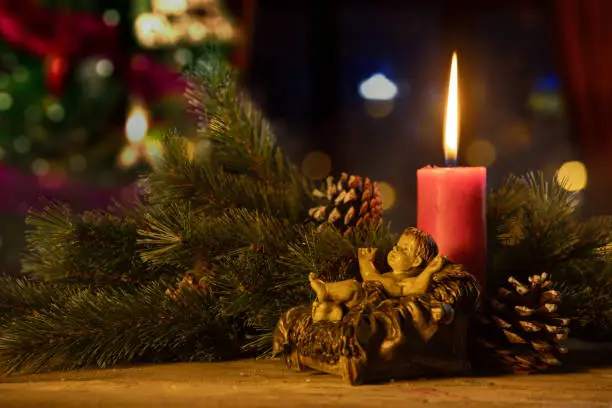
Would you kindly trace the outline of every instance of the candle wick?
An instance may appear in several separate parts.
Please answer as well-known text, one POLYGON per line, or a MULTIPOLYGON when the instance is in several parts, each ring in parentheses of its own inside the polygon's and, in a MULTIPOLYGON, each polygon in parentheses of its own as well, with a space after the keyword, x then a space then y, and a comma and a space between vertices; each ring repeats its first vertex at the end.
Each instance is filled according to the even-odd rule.
POLYGON ((447 167, 456 167, 457 162, 455 161, 457 160, 450 159, 446 159, 445 162, 447 167))

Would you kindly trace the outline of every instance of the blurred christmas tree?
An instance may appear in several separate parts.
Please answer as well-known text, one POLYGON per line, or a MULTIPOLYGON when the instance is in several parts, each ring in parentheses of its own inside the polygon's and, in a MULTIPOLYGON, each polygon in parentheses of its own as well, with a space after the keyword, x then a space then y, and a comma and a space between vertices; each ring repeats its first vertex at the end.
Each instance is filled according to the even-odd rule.
POLYGON ((23 242, 23 219, 29 207, 36 205, 40 196, 58 198, 80 208, 97 207, 131 192, 129 186, 138 172, 155 160, 160 134, 170 127, 178 127, 183 134, 190 135, 192 124, 187 118, 182 96, 184 85, 180 73, 197 55, 198 46, 210 40, 219 39, 231 47, 237 37, 237 30, 219 2, 194 0, 22 0, 0 0, 0 226, 0 270, 17 270, 19 253, 23 242))

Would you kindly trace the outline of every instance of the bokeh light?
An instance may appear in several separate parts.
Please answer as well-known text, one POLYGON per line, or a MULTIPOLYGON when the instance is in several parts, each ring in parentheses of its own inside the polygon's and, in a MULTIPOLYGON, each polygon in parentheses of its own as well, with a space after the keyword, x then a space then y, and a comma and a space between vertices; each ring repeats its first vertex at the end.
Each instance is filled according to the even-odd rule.
POLYGON ((182 66, 187 65, 191 63, 193 59, 193 54, 189 49, 185 48, 180 48, 175 51, 174 55, 174 59, 176 63, 182 66))
POLYGON ((116 26, 120 21, 120 15, 118 11, 114 9, 107 9, 103 14, 103 21, 109 26, 116 26))
POLYGON ((162 155, 163 151, 161 142, 158 140, 147 140, 145 143, 146 158, 149 163, 153 165, 159 164, 162 159, 162 155))
POLYGON ((139 142, 143 140, 147 133, 149 125, 148 120, 148 114, 146 110, 136 103, 132 108, 128 116, 125 127, 126 136, 129 141, 133 143, 139 142))
POLYGON ((150 13, 145 13, 138 16, 134 22, 136 34, 140 42, 146 47, 151 47, 155 45, 159 36, 170 32, 170 28, 161 16, 150 13))
POLYGON ((332 167, 331 159, 329 155, 323 152, 319 151, 313 151, 308 154, 304 159, 302 163, 302 170, 304 174, 315 180, 319 180, 324 178, 330 174, 332 167))
POLYGON ((50 165, 48 161, 44 159, 40 158, 33 160, 31 167, 32 171, 32 172, 38 176, 43 176, 49 173, 50 169, 50 165))
POLYGON ((185 12, 188 6, 188 0, 153 0, 153 9, 156 11, 169 14, 179 14, 185 12))
POLYGON ((187 32, 189 37, 192 41, 197 42, 202 40, 208 35, 208 31, 205 25, 196 21, 190 22, 187 32))
POLYGON ((496 149, 494 145, 487 140, 476 140, 469 145, 466 151, 466 159, 467 163, 471 166, 489 166, 495 162, 496 158, 496 149))
POLYGON ((55 122, 59 122, 63 120, 65 115, 65 112, 63 106, 58 103, 51 103, 46 109, 46 113, 48 118, 51 120, 55 122))
POLYGON ((396 98, 398 91, 398 87, 391 81, 382 74, 378 73, 363 81, 359 87, 359 93, 361 97, 367 100, 387 101, 396 98))
POLYGON ((23 135, 21 135, 14 139, 13 143, 13 147, 16 153, 23 154, 24 154, 30 151, 31 147, 31 140, 27 137, 23 135))
POLYGON ((364 100, 364 108, 368 116, 369 116, 375 119, 380 119, 386 117, 393 111, 394 107, 394 100, 364 100))
POLYGON ((137 149, 132 145, 128 145, 124 147, 119 156, 119 165, 123 168, 128 168, 134 165, 138 161, 139 155, 137 149))
POLYGON ((392 209, 396 205, 397 195, 395 188, 387 182, 377 182, 381 196, 382 200, 382 208, 386 211, 392 209))
POLYGON ((95 70, 97 74, 103 77, 108 77, 112 74, 114 70, 114 66, 112 62, 110 60, 106 59, 100 59, 96 62, 95 66, 95 70))
POLYGON ((556 174, 556 179, 559 184, 568 191, 572 191, 574 192, 582 190, 587 186, 587 170, 585 165, 579 161, 569 161, 562 164, 556 174))
POLYGON ((0 94, 0 111, 4 111, 8 110, 12 107, 13 103, 13 99, 11 95, 9 93, 3 92, 1 93, 0 94))
POLYGON ((549 92, 544 93, 542 92, 535 92, 530 95, 528 102, 528 105, 530 109, 536 112, 544 114, 557 114, 561 112, 563 108, 563 101, 560 93, 556 92, 555 93, 549 92))

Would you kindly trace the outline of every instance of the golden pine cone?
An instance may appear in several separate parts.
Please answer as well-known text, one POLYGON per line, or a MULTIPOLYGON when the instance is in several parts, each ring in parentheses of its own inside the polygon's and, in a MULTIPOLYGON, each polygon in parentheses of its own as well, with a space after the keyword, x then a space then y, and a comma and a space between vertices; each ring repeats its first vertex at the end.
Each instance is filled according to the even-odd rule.
POLYGON ((476 325, 476 339, 479 345, 484 348, 485 354, 492 358, 505 370, 518 374, 526 374, 545 371, 552 366, 560 365, 559 357, 569 351, 559 344, 568 337, 570 319, 559 316, 556 312, 561 301, 560 293, 551 288, 552 282, 547 273, 531 276, 527 286, 512 277, 508 279, 508 285, 499 288, 496 295, 491 297, 476 325))
POLYGON ((382 201, 379 189, 376 183, 367 178, 343 173, 337 181, 331 176, 326 179, 325 192, 320 189, 313 190, 313 195, 319 204, 309 210, 310 217, 321 226, 332 225, 341 231, 344 235, 348 235, 351 231, 356 230, 366 224, 379 224, 382 219, 382 201))

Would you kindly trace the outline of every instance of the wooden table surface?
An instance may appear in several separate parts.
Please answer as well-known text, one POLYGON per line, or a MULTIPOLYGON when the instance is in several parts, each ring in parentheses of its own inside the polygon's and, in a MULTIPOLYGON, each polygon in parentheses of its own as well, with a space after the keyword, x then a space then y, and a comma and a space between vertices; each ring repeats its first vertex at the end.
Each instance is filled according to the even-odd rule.
MULTIPOLYGON (((573 372, 525 376, 474 377, 402 381, 376 385, 350 386, 338 378, 312 372, 296 373, 285 368, 282 362, 274 360, 241 360, 221 363, 188 363, 50 373, 0 378, 0 408, 37 408, 142 407, 146 408, 165 407, 277 407, 281 408, 372 407, 452 407, 461 408, 486 407, 612 407, 612 366, 586 369, 576 366, 573 372)), ((595 352, 595 359, 602 363, 602 352, 595 352)), ((576 352, 575 358, 588 362, 576 352)))

